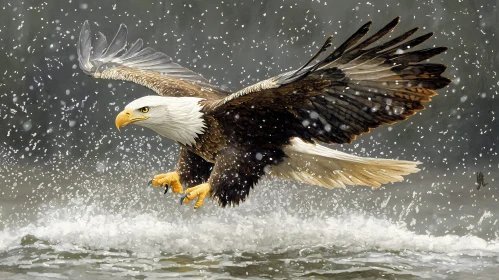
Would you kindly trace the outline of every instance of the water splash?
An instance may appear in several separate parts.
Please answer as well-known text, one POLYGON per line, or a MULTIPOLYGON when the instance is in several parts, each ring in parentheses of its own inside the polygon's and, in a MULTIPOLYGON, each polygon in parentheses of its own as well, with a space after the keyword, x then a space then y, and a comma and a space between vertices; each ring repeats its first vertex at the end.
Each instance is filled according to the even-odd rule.
POLYGON ((405 250, 475 256, 499 256, 499 242, 486 240, 472 235, 464 236, 451 235, 437 236, 416 234, 408 230, 405 225, 359 214, 342 215, 335 217, 307 217, 284 210, 278 210, 248 215, 248 208, 221 210, 214 208, 204 212, 191 212, 188 216, 178 212, 165 213, 154 211, 147 211, 125 210, 120 213, 105 214, 95 210, 101 206, 87 205, 80 199, 74 199, 65 207, 51 210, 43 215, 36 222, 20 228, 8 228, 0 232, 0 250, 7 250, 20 246, 23 236, 33 236, 50 244, 63 245, 73 249, 81 247, 98 250, 119 250, 145 254, 158 255, 162 253, 197 253, 233 251, 256 252, 264 253, 314 247, 339 247, 351 252, 378 250, 401 251, 405 250))

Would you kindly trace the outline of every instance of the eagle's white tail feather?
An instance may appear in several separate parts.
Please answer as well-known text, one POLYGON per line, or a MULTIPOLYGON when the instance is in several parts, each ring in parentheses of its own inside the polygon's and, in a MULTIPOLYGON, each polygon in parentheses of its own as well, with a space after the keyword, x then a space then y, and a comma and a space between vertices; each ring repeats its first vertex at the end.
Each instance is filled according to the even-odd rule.
POLYGON ((309 184, 323 186, 329 188, 339 187, 343 188, 347 185, 358 185, 375 187, 379 187, 383 184, 392 182, 403 181, 403 175, 419 172, 417 166, 421 162, 402 161, 398 160, 367 158, 351 155, 322 146, 306 143, 298 138, 294 138, 289 146, 285 147, 284 151, 288 157, 281 164, 271 167, 271 175, 287 180, 297 180, 309 184))

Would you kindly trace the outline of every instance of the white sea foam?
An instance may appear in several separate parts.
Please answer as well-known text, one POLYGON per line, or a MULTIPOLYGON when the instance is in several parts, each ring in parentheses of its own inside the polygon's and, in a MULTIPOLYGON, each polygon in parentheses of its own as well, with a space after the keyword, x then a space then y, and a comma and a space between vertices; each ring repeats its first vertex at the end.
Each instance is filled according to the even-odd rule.
POLYGON ((465 236, 447 235, 443 236, 419 235, 410 231, 402 224, 397 224, 384 220, 357 214, 345 216, 318 218, 304 218, 282 210, 259 215, 248 215, 248 211, 233 209, 222 211, 195 212, 189 217, 171 216, 175 213, 143 213, 97 214, 88 206, 73 206, 70 211, 62 209, 52 210, 41 216, 36 223, 17 228, 9 227, 0 232, 0 250, 4 251, 20 245, 23 236, 32 235, 64 250, 76 250, 80 248, 95 250, 106 250, 110 249, 127 250, 138 254, 155 255, 161 253, 213 253, 227 251, 266 252, 322 246, 326 247, 337 246, 349 251, 380 250, 392 250, 401 251, 405 250, 444 253, 451 255, 463 255, 499 256, 499 242, 485 240, 475 236, 465 236))

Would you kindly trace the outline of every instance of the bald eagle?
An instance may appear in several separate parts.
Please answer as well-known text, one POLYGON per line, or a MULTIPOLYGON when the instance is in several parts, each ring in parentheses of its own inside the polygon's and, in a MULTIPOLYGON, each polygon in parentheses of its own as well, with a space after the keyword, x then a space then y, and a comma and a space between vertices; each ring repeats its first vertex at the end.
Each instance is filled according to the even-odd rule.
POLYGON ((402 121, 424 109, 423 103, 430 101, 436 90, 448 85, 451 81, 441 75, 447 66, 426 62, 426 60, 445 51, 445 46, 413 50, 434 34, 429 33, 413 38, 416 28, 382 41, 399 23, 399 18, 395 18, 379 31, 365 39, 372 23, 367 22, 342 44, 330 52, 331 36, 307 63, 295 70, 283 73, 232 93, 211 84, 202 76, 179 65, 166 55, 144 46, 140 38, 127 48, 127 27, 122 24, 110 44, 100 31, 93 39, 88 21, 83 24, 77 46, 79 65, 85 73, 95 78, 131 81, 155 91, 158 96, 146 96, 130 102, 116 118, 117 129, 132 123, 151 129, 160 135, 176 141, 181 147, 176 170, 155 176, 151 182, 154 186, 170 188, 176 193, 185 193, 180 202, 187 204, 195 200, 195 208, 201 207, 206 197, 215 198, 221 206, 237 205, 246 199, 250 191, 263 176, 270 176, 331 188, 353 185, 369 186, 377 188, 384 184, 403 180, 402 176, 419 171, 418 162, 360 157, 331 149, 318 143, 333 144, 351 143, 356 137, 384 124, 391 124, 402 121))

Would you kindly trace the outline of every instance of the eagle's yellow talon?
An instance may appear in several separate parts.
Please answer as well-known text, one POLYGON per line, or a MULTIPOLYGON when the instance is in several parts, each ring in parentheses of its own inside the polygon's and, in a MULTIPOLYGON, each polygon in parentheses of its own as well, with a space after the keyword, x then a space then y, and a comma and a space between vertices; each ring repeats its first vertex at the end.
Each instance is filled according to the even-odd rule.
POLYGON ((184 196, 183 200, 183 204, 188 204, 186 205, 190 204, 191 200, 188 199, 187 196, 184 196))
POLYGON ((158 187, 168 187, 172 188, 173 192, 176 193, 181 193, 183 192, 183 188, 180 182, 180 177, 178 173, 176 172, 168 172, 170 173, 156 175, 151 182, 153 186, 158 187))
POLYGON ((204 200, 209 193, 211 189, 210 185, 208 183, 204 183, 194 187, 190 188, 185 191, 186 195, 183 200, 184 204, 188 204, 192 201, 197 197, 197 201, 194 206, 195 209, 199 208, 203 206, 204 200))

